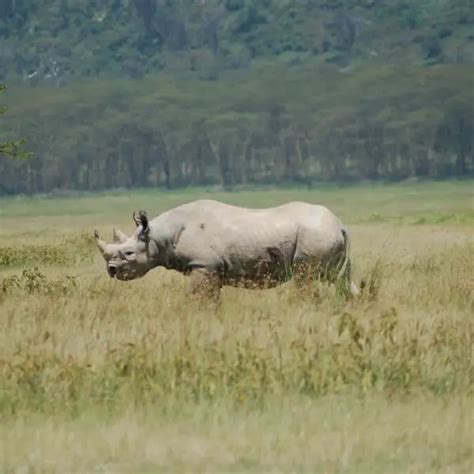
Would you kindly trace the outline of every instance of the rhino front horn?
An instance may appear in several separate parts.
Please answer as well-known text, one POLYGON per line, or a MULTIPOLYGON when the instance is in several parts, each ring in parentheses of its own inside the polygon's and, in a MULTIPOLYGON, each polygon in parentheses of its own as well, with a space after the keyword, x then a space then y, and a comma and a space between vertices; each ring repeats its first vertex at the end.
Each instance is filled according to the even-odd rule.
POLYGON ((101 252, 103 254, 104 254, 106 245, 106 243, 100 238, 97 230, 94 230, 94 236, 97 246, 101 252))

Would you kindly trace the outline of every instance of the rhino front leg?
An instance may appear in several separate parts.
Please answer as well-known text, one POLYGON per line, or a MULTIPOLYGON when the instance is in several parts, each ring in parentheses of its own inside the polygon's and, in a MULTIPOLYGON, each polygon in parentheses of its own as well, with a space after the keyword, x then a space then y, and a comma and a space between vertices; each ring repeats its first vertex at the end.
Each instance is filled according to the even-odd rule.
POLYGON ((216 304, 220 302, 220 296, 222 284, 222 281, 218 274, 205 268, 197 268, 192 270, 190 277, 190 290, 191 294, 199 298, 208 300, 216 304))

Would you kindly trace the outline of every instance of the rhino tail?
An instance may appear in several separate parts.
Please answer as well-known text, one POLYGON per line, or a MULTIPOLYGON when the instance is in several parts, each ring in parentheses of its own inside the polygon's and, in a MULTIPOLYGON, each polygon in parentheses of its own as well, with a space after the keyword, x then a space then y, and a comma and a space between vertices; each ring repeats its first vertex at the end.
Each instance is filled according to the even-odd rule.
POLYGON ((351 274, 350 247, 350 239, 347 231, 344 227, 341 230, 343 236, 344 242, 344 255, 342 264, 337 276, 337 281, 341 282, 349 293, 355 296, 359 294, 360 292, 356 284, 352 281, 351 274))

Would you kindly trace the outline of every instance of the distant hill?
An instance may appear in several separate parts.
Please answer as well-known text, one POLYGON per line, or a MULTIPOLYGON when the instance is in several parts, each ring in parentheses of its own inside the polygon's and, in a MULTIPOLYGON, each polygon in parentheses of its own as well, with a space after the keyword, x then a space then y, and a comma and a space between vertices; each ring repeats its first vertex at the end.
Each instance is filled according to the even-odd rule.
POLYGON ((149 73, 166 72, 191 77, 216 79, 222 71, 245 69, 255 62, 270 61, 293 65, 318 62, 334 63, 341 68, 353 67, 376 61, 414 65, 427 65, 443 63, 474 63, 474 3, 470 0, 183 0, 0 0, 0 81, 12 82, 65 84, 72 79, 102 76, 118 78, 137 78, 149 73))

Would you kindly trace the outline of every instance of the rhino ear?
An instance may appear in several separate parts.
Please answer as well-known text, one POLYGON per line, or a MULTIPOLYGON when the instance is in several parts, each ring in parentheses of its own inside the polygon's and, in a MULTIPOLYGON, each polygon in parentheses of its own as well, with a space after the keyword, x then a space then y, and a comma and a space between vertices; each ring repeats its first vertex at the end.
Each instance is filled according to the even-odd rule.
POLYGON ((126 234, 125 234, 121 231, 119 229, 113 228, 113 238, 114 242, 118 243, 122 243, 129 239, 128 238, 126 234))
POLYGON ((149 223, 146 211, 142 210, 140 210, 137 217, 135 212, 133 212, 133 219, 137 227, 142 226, 142 232, 147 233, 149 230, 149 223))
POLYGON ((140 223, 144 232, 148 232, 149 228, 149 223, 146 211, 142 210, 140 211, 139 212, 139 217, 140 223))
POLYGON ((137 227, 141 224, 140 220, 136 215, 135 210, 132 215, 133 220, 135 224, 137 227))
POLYGON ((97 246, 99 249, 102 255, 104 255, 105 251, 106 243, 101 239, 100 238, 97 230, 94 230, 94 236, 97 246))

